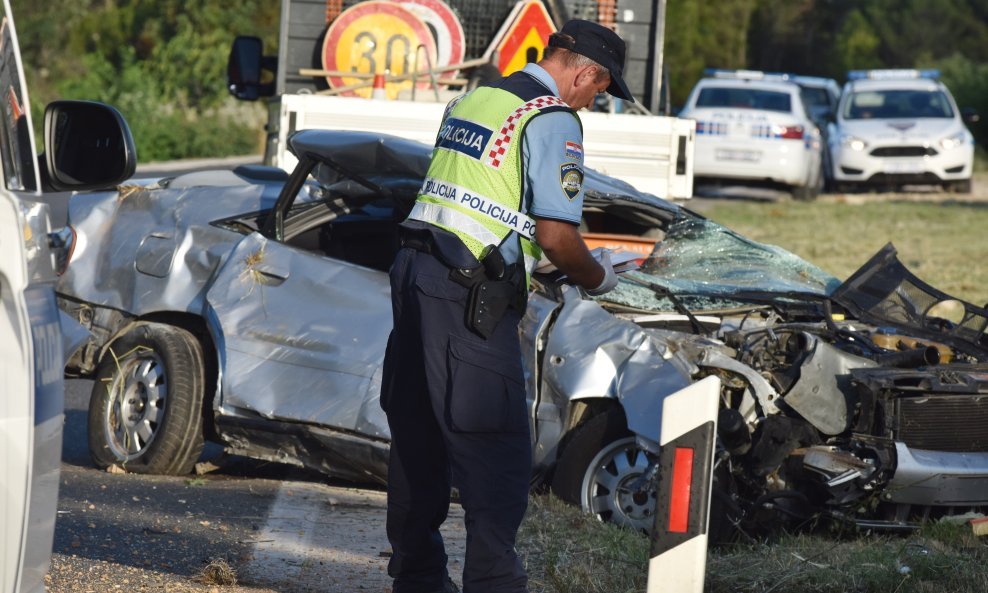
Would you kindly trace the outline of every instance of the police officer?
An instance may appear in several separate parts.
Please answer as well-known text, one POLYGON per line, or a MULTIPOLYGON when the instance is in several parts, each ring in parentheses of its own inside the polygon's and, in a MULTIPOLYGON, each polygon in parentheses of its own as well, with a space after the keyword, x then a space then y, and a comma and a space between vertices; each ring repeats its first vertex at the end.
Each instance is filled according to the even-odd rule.
POLYGON ((402 245, 391 270, 394 323, 384 363, 381 404, 388 418, 392 438, 389 471, 387 530, 393 551, 388 573, 394 578, 393 593, 444 593, 456 590, 447 572, 447 558, 439 528, 447 517, 451 486, 457 487, 465 514, 467 538, 463 583, 465 593, 527 592, 527 577, 513 546, 527 504, 532 456, 518 330, 531 271, 542 255, 593 296, 609 291, 618 283, 609 261, 596 262, 577 231, 582 209, 583 160, 582 131, 576 111, 590 106, 601 91, 632 101, 622 75, 626 44, 612 31, 589 21, 573 20, 551 37, 543 60, 490 85, 482 86, 452 102, 444 115, 428 174, 409 217, 402 225, 402 245))

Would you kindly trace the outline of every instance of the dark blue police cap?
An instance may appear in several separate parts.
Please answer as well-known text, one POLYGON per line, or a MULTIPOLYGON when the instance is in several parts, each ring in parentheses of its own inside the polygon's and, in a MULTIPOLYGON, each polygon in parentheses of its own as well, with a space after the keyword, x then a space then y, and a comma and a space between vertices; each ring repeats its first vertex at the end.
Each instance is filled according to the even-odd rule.
POLYGON ((624 41, 613 31, 595 22, 585 20, 575 19, 565 23, 560 33, 551 35, 547 44, 551 47, 560 47, 589 58, 607 69, 611 78, 611 83, 607 89, 608 93, 618 98, 635 101, 622 76, 626 49, 624 41))

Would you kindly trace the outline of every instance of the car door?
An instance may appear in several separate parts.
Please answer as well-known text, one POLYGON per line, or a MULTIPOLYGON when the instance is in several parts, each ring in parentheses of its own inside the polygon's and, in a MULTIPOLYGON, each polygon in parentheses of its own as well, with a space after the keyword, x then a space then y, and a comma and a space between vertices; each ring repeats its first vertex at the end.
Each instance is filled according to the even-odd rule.
POLYGON ((0 492, 0 590, 18 593, 44 592, 43 578, 49 567, 56 513, 63 416, 62 348, 59 313, 55 302, 53 263, 48 247, 49 222, 46 206, 28 201, 38 193, 39 177, 33 154, 34 139, 27 94, 9 2, 4 0, 0 17, 0 185, 0 475, 4 476, 0 492))
POLYGON ((383 356, 392 323, 388 274, 290 246, 254 233, 243 238, 226 261, 207 294, 214 335, 220 353, 222 381, 221 414, 247 413, 278 420, 311 423, 383 438, 389 437, 386 421, 378 403, 383 356))
POLYGON ((58 486, 63 414, 62 345, 58 314, 52 284, 49 265, 42 261, 39 271, 30 249, 34 225, 24 217, 18 199, 6 191, 0 191, 0 362, 0 475, 4 476, 4 486, 0 491, 0 591, 24 592, 43 591, 43 578, 48 568, 53 538, 58 486))

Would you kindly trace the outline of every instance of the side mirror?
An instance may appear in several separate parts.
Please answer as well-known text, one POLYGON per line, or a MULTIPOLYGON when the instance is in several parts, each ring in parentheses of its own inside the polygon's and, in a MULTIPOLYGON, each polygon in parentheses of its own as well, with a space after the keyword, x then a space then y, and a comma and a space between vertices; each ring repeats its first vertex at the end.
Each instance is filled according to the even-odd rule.
POLYGON ((50 187, 58 191, 101 189, 112 187, 133 176, 136 168, 136 151, 130 129, 122 115, 114 108, 101 103, 84 101, 56 101, 48 105, 45 112, 46 180, 50 187))
POLYGON ((262 83, 263 72, 267 70, 273 74, 277 64, 277 58, 270 56, 263 56, 263 45, 260 38, 251 36, 237 36, 234 41, 229 55, 227 69, 227 79, 229 92, 238 99, 255 101, 262 96, 272 96, 275 90, 273 82, 262 83))
POLYGON ((961 113, 963 121, 969 124, 973 124, 980 121, 980 116, 975 109, 970 107, 966 107, 961 109, 961 113))

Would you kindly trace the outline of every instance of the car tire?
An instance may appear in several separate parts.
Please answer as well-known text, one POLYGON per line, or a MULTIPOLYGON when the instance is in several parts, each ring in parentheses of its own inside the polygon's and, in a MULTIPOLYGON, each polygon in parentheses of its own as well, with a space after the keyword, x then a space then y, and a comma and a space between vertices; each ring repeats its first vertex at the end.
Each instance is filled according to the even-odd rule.
POLYGON ((811 201, 816 199, 823 189, 824 181, 822 167, 818 174, 812 182, 802 186, 792 186, 791 193, 793 199, 799 201, 811 201))
POLYGON ((837 185, 832 173, 833 169, 829 150, 823 152, 823 160, 821 176, 822 178, 822 193, 834 193, 837 185))
POLYGON ((651 531, 654 521, 656 494, 652 483, 642 492, 632 492, 628 490, 648 468, 651 457, 637 446, 635 437, 627 428, 624 414, 619 410, 611 410, 593 417, 575 429, 562 452, 556 467, 551 486, 554 494, 562 500, 578 506, 601 520, 633 528, 645 532, 651 531))
POLYGON ((114 464, 136 473, 179 475, 190 473, 204 446, 202 409, 205 389, 205 366, 201 344, 191 333, 177 327, 156 323, 141 323, 115 340, 98 365, 88 413, 88 437, 90 454, 95 466, 104 469, 114 464))
POLYGON ((949 192, 962 194, 970 194, 972 191, 972 180, 970 179, 950 182, 947 186, 949 192))
POLYGON ((793 199, 797 201, 811 201, 816 199, 820 192, 820 189, 818 185, 812 185, 810 186, 796 186, 792 188, 791 193, 793 199))

